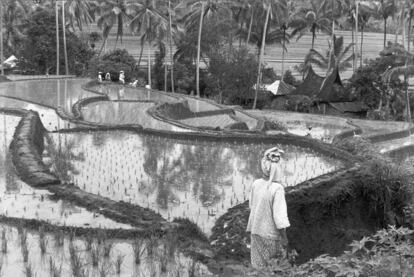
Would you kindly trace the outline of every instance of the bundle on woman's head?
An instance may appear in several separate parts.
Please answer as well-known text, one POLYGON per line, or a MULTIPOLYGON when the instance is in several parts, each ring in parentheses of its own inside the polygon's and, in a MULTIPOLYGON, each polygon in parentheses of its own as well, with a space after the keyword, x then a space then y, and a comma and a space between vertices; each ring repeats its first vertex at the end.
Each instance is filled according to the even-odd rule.
POLYGON ((269 177, 271 172, 272 163, 277 163, 279 162, 284 151, 278 148, 279 147, 274 147, 265 151, 261 160, 261 167, 263 174, 267 177, 269 177))

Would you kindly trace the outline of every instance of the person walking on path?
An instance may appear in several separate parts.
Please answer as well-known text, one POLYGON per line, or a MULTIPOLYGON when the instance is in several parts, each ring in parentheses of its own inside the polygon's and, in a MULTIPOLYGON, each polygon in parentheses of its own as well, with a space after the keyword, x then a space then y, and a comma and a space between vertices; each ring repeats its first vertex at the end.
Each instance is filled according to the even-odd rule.
POLYGON ((251 232, 251 263, 253 267, 257 269, 265 267, 269 265, 269 261, 275 259, 284 259, 286 256, 286 250, 288 242, 286 233, 286 229, 290 224, 287 213, 287 207, 284 188, 280 181, 280 168, 278 164, 281 160, 281 156, 284 152, 276 147, 266 150, 261 161, 261 168, 266 178, 256 179, 252 185, 249 200, 250 214, 246 232, 251 232))

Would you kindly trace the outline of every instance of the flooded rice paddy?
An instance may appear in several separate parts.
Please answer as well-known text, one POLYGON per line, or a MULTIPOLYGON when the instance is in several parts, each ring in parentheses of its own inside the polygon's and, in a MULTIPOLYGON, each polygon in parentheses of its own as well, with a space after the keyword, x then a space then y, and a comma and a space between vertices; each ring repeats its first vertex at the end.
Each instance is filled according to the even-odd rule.
MULTIPOLYGON (((304 181, 335 170, 343 166, 340 161, 322 156, 309 149, 290 145, 232 142, 211 142, 203 140, 184 140, 126 131, 105 131, 60 133, 56 131, 77 126, 59 118, 55 110, 59 108, 71 116, 73 104, 80 100, 98 95, 80 88, 88 80, 50 80, 0 83, 0 108, 16 108, 36 111, 47 130, 43 160, 63 183, 70 183, 89 193, 150 208, 169 220, 179 217, 190 218, 208 235, 218 217, 225 213, 227 209, 248 199, 250 187, 254 179, 261 177, 258 163, 263 151, 271 146, 278 146, 286 152, 280 169, 280 181, 290 187, 304 181)), ((146 238, 132 238, 128 240, 110 240, 103 235, 93 238, 65 235, 61 232, 47 233, 41 230, 35 231, 0 223, 1 243, 1 276, 27 276, 29 271, 35 276, 73 276, 77 272, 92 276, 210 276, 205 267, 184 256, 178 251, 170 251, 172 239, 146 238)), ((7 218, 33 219, 59 226, 107 229, 134 229, 129 225, 119 223, 66 201, 56 199, 46 190, 34 189, 20 180, 12 163, 9 148, 19 117, 0 114, 0 217, 7 218)), ((112 126, 131 124, 151 129, 185 132, 189 130, 159 121, 148 114, 148 110, 160 103, 182 101, 181 97, 150 91, 112 85, 94 87, 99 93, 108 95, 110 101, 99 101, 83 107, 81 111, 85 121, 112 126)), ((236 121, 227 115, 205 117, 184 123, 194 126, 222 127, 236 121)), ((196 112, 220 109, 216 105, 188 97, 190 109, 196 112)), ((257 120, 237 110, 236 117, 247 123, 252 130, 256 126, 257 120)), ((314 138, 334 136, 321 127, 314 126, 310 136, 314 138)), ((310 126, 290 126, 290 131, 306 129, 310 126)))
POLYGON ((122 228, 131 229, 129 225, 117 223, 98 214, 90 212, 67 201, 56 201, 51 199, 51 194, 44 190, 34 189, 19 179, 14 168, 9 150, 9 146, 13 136, 15 128, 20 121, 19 117, 0 114, 0 144, 1 148, 0 153, 0 215, 8 217, 42 220, 56 225, 67 226, 105 228, 122 228))
POLYGON ((177 132, 185 131, 189 131, 188 129, 184 129, 164 122, 156 119, 149 114, 147 110, 156 105, 152 102, 130 102, 100 101, 89 104, 83 107, 81 112, 84 120, 89 122, 114 126, 117 125, 139 125, 145 128, 160 130, 165 130, 177 132))
MULTIPOLYGON (((175 217, 186 217, 197 223, 204 232, 208 234, 216 219, 232 206, 247 200, 250 186, 254 179, 260 177, 258 161, 263 152, 270 145, 197 141, 183 141, 148 135, 142 135, 126 132, 95 132, 91 133, 49 134, 54 145, 59 145, 60 152, 53 159, 58 160, 60 165, 64 164, 60 178, 77 186, 85 191, 107 197, 117 201, 124 201, 150 208, 158 212, 166 219, 171 220, 175 217)), ((332 171, 342 166, 340 162, 319 155, 310 150, 290 145, 279 145, 286 153, 281 170, 282 174, 280 181, 290 186, 332 171)))
POLYGON ((185 257, 177 251, 176 244, 155 238, 131 238, 131 240, 112 240, 107 238, 104 233, 95 236, 89 235, 82 237, 76 237, 64 234, 58 230, 53 233, 44 232, 41 228, 37 231, 29 231, 20 227, 12 227, 0 223, 1 245, 1 251, 0 260, 2 276, 22 277, 27 276, 59 276, 66 277, 79 276, 98 277, 113 276, 126 277, 135 276, 139 277, 158 276, 210 276, 204 266, 185 257), (32 275, 27 275, 29 270, 32 275))

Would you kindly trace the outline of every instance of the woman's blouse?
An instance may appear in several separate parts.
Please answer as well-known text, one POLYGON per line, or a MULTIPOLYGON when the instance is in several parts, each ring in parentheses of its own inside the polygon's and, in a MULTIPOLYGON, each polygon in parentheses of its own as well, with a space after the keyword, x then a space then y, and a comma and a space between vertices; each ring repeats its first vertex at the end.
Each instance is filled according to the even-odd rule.
POLYGON ((249 205, 251 210, 247 227, 247 231, 266 238, 279 239, 280 237, 277 229, 282 229, 290 226, 287 213, 287 208, 284 189, 281 183, 273 182, 269 185, 269 181, 262 179, 258 179, 253 183, 250 194, 249 205))

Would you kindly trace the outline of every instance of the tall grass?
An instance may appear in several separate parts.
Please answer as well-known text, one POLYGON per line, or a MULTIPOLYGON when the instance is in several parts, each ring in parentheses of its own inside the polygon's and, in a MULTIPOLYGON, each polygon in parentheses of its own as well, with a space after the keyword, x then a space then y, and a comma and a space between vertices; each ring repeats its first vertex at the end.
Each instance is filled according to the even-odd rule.
POLYGON ((78 253, 79 252, 75 245, 74 246, 73 242, 70 242, 69 247, 70 258, 71 266, 72 273, 73 277, 86 277, 88 276, 88 272, 87 271, 83 266, 82 259, 78 253))
POLYGON ((91 248, 90 253, 92 265, 93 267, 97 267, 99 263, 100 257, 100 250, 99 246, 95 245, 94 244, 91 248))
POLYGON ((25 277, 32 277, 33 275, 33 270, 32 265, 28 262, 24 264, 26 265, 25 266, 24 271, 25 277))

